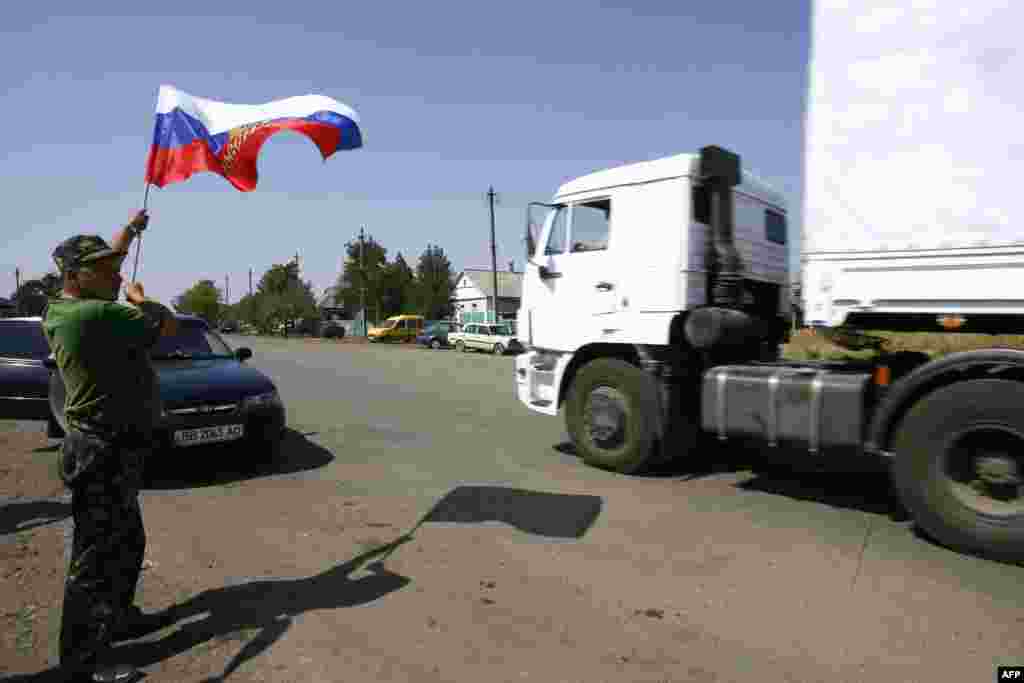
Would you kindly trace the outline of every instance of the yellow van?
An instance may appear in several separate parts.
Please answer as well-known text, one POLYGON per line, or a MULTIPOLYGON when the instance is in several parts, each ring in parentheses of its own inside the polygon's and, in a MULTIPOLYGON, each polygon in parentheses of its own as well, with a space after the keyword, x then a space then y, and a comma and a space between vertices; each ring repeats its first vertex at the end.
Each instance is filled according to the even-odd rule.
POLYGON ((388 318, 382 326, 373 328, 368 331, 368 337, 370 342, 385 341, 413 342, 424 326, 424 317, 419 315, 401 315, 388 318))

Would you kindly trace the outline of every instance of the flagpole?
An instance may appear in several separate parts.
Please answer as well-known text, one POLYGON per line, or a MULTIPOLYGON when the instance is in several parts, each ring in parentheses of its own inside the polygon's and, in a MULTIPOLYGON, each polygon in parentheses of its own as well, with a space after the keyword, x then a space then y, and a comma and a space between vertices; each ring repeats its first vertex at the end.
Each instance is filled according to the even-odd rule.
MULTIPOLYGON (((132 282, 135 284, 138 265, 139 255, 141 248, 142 233, 140 232, 137 237, 136 250, 132 275, 132 282)), ((145 189, 143 207, 143 211, 146 210, 148 203, 148 197, 151 184, 147 182, 145 189)))

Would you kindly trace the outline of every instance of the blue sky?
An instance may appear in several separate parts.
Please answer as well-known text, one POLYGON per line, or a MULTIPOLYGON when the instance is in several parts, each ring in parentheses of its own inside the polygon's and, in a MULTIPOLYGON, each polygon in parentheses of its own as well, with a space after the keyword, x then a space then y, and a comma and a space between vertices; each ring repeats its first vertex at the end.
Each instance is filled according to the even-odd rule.
POLYGON ((240 193, 217 175, 203 174, 150 193, 151 226, 143 241, 139 278, 151 296, 166 302, 199 279, 230 280, 232 301, 245 292, 250 266, 256 279, 270 265, 300 254, 303 275, 321 292, 339 273, 344 244, 364 225, 392 254, 400 251, 412 265, 429 242, 443 247, 456 268, 490 266, 489 225, 485 193, 492 184, 502 199, 496 215, 499 268, 523 261, 521 237, 525 202, 547 199, 563 181, 604 167, 695 150, 708 143, 738 150, 747 166, 788 196, 793 234, 799 231, 809 0, 783 3, 647 1, 637 10, 625 2, 378 2, 370 3, 304 3, 296 13, 279 4, 174 2, 149 15, 145 3, 88 3, 88 16, 81 3, 17 3, 6 8, 0 42, 0 94, 4 215, 0 228, 0 296, 13 291, 15 266, 28 278, 51 269, 50 252, 59 241, 80 231, 109 235, 141 205, 157 90, 161 82, 208 99, 249 104, 317 92, 351 105, 361 116, 366 147, 322 160, 310 141, 286 132, 268 140, 260 155, 260 183, 253 193, 240 193))

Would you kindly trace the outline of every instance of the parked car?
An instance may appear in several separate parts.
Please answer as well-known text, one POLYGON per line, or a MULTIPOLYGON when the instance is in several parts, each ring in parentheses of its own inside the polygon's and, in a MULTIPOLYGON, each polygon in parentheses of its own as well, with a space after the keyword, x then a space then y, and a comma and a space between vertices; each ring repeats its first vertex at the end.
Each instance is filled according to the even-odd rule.
POLYGON ((453 344, 456 350, 466 352, 472 350, 486 351, 498 355, 502 355, 508 352, 519 354, 524 350, 521 343, 512 334, 509 325, 502 323, 470 323, 465 325, 463 331, 449 334, 449 342, 453 344))
MULTIPOLYGON (((233 350, 201 317, 178 315, 179 331, 173 336, 161 338, 150 353, 158 377, 161 406, 160 417, 153 429, 157 447, 168 450, 210 444, 237 441, 247 444, 246 452, 254 452, 263 459, 278 455, 284 435, 286 422, 285 408, 273 381, 262 372, 244 363, 253 355, 249 348, 243 347, 233 350)), ((48 387, 50 409, 62 429, 66 427, 64 416, 64 386, 59 372, 54 371, 44 380, 48 387)), ((55 370, 54 362, 48 358, 47 365, 55 370)))
POLYGON ((0 419, 37 420, 47 420, 49 435, 56 437, 61 435, 60 428, 51 411, 48 397, 49 375, 45 362, 50 354, 50 349, 42 329, 40 317, 16 317, 0 319, 0 419))
POLYGON ((447 348, 450 346, 448 337, 450 333, 459 331, 459 324, 446 321, 431 321, 425 328, 422 333, 416 337, 416 343, 433 349, 447 348))
POLYGON ((419 315, 399 315, 388 318, 382 326, 368 329, 368 336, 370 342, 387 341, 413 342, 424 326, 424 317, 419 315))
POLYGON ((344 337, 346 333, 346 329, 340 321, 328 320, 329 321, 324 321, 320 327, 320 336, 324 338, 340 338, 344 337))

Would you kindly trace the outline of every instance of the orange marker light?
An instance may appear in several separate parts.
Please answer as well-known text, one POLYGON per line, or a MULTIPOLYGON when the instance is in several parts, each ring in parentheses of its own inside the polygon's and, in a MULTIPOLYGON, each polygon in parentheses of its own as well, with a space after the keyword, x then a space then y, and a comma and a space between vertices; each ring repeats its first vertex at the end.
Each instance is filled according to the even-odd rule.
POLYGON ((874 379, 875 384, 881 386, 888 386, 891 381, 891 369, 887 366, 879 366, 875 368, 874 379))

